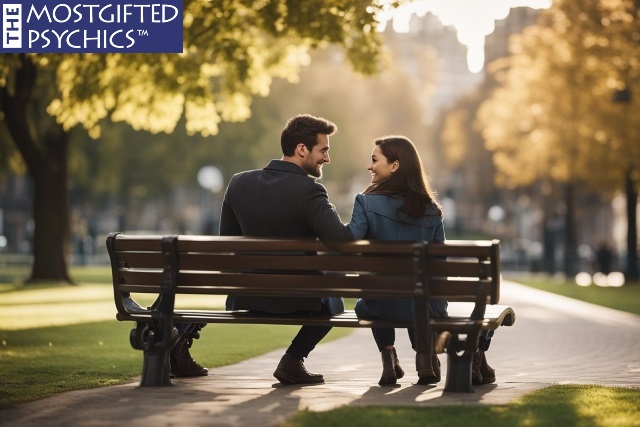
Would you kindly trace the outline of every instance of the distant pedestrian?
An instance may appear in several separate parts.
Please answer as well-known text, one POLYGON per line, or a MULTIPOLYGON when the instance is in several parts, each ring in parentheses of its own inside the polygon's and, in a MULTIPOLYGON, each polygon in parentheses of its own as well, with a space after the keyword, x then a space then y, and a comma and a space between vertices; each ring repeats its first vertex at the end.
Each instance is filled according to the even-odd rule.
POLYGON ((613 252, 607 242, 601 242, 596 252, 597 270, 603 274, 607 275, 612 272, 613 256, 613 252))

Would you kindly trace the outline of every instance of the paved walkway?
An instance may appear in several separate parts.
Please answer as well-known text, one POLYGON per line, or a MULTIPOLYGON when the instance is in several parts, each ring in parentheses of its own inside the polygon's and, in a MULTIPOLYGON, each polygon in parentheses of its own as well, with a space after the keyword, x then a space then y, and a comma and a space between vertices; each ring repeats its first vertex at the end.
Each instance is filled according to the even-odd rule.
MULTIPOLYGON (((0 426, 107 426, 124 425, 133 427, 186 425, 193 426, 276 426, 301 409, 320 411, 347 405, 412 405, 416 406, 486 404, 503 404, 528 392, 557 383, 581 383, 640 387, 640 316, 619 312, 532 289, 510 282, 503 282, 501 302, 515 307, 517 320, 513 327, 500 329, 488 354, 490 363, 497 371, 498 383, 476 387, 474 394, 443 394, 444 381, 436 386, 427 387, 414 385, 417 379, 412 369, 413 353, 403 332, 398 334, 398 352, 407 374, 396 388, 377 387, 381 364, 369 330, 357 330, 349 337, 319 345, 306 363, 308 370, 325 374, 325 384, 305 387, 279 385, 271 374, 284 351, 280 350, 234 365, 210 370, 209 377, 174 380, 174 387, 139 389, 137 383, 62 394, 23 405, 10 411, 0 411, 0 426)), ((446 371, 446 357, 440 357, 446 371)))

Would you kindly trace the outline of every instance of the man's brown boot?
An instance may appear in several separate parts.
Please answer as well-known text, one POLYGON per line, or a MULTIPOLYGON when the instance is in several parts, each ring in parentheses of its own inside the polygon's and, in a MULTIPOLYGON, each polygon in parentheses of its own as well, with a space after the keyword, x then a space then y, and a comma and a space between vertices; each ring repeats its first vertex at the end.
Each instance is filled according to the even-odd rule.
POLYGON ((323 376, 320 374, 309 373, 306 369, 302 360, 300 360, 290 355, 285 353, 278 365, 276 370, 273 375, 279 381, 283 384, 311 384, 324 382, 323 376))
POLYGON ((487 363, 485 352, 482 350, 478 350, 474 355, 473 359, 472 374, 472 383, 475 385, 487 384, 492 383, 496 381, 495 370, 487 363))
POLYGON ((192 339, 190 338, 184 338, 177 342, 170 354, 171 376, 176 377, 185 377, 208 376, 208 369, 203 367, 196 362, 195 361, 190 354, 189 349, 191 347, 192 339))

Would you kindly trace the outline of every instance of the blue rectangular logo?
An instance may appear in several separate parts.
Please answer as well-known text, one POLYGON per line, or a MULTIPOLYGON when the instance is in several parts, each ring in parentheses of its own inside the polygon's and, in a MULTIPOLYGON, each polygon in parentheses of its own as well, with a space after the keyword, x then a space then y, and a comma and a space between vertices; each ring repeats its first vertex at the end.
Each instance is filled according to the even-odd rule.
POLYGON ((183 49, 183 0, 159 0, 157 3, 131 0, 117 0, 85 2, 81 0, 54 1, 50 0, 9 0, 2 4, 2 41, 0 47, 0 53, 181 53, 183 49))

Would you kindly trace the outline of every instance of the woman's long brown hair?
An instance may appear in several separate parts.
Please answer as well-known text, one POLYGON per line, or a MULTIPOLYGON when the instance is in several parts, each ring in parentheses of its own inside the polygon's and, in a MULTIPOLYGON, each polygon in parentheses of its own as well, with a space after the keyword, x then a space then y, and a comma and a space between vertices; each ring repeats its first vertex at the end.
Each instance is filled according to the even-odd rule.
POLYGON ((400 167, 386 179, 381 182, 371 185, 364 190, 364 194, 381 194, 393 197, 401 197, 404 202, 399 210, 411 217, 426 215, 428 205, 434 202, 440 215, 442 213, 442 209, 435 196, 435 192, 430 186, 420 158, 414 145, 409 139, 403 136, 385 136, 374 141, 389 162, 399 161, 400 167))

